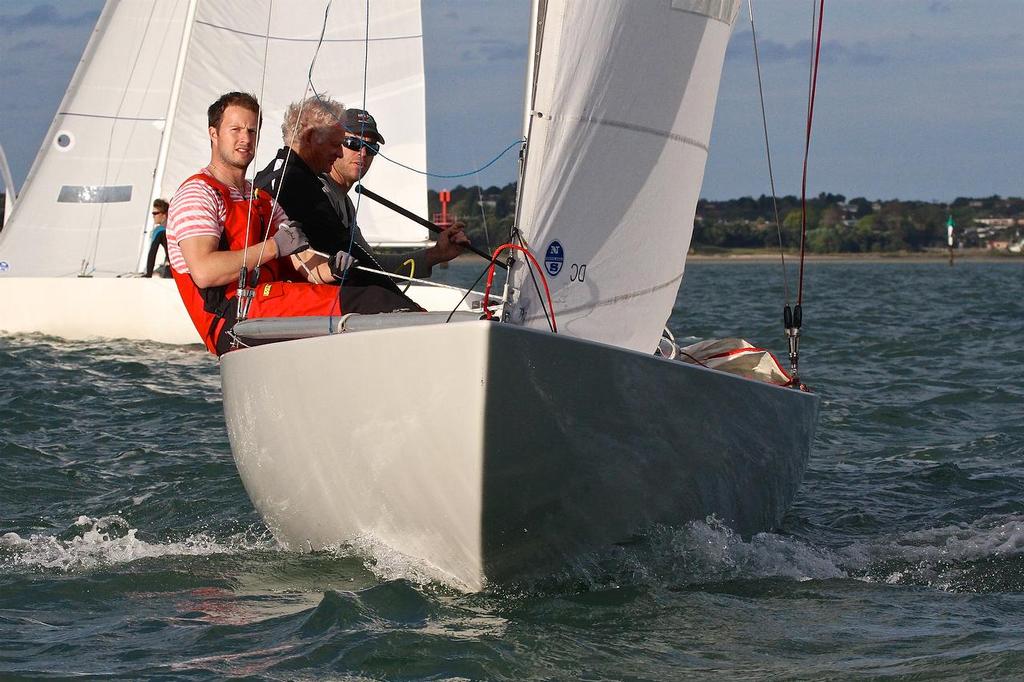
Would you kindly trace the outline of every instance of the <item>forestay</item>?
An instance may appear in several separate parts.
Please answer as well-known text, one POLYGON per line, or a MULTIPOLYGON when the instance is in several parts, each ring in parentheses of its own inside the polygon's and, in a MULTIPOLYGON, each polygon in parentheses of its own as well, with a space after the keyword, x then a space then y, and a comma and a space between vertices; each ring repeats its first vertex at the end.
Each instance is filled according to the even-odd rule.
POLYGON ((144 226, 149 216, 154 167, 161 141, 188 3, 163 0, 109 3, 104 9, 0 238, 0 276, 75 276, 81 274, 114 275, 136 270, 144 226))
MULTIPOLYGON (((425 169, 425 105, 421 19, 418 0, 334 0, 324 26, 326 3, 307 0, 299 3, 280 0, 220 0, 199 2, 191 29, 175 115, 171 127, 166 166, 159 183, 162 196, 170 196, 182 181, 206 164, 209 158, 206 109, 220 94, 233 90, 245 90, 260 96, 264 115, 259 152, 249 172, 263 168, 283 144, 281 125, 284 110, 290 103, 315 93, 307 90, 307 80, 313 60, 312 82, 318 93, 328 95, 350 107, 363 108, 364 65, 366 69, 365 107, 373 114, 387 142, 382 151, 390 157, 416 169, 425 169), (367 4, 369 4, 369 41, 367 37, 367 4)), ((359 205, 359 223, 367 239, 374 244, 419 244, 428 241, 427 231, 380 206, 364 201, 359 205)), ((421 215, 426 215, 426 177, 380 159, 373 166, 373 184, 388 188, 389 198, 421 215)))
MULTIPOLYGON (((517 221, 524 239, 544 267, 554 301, 559 332, 645 352, 654 350, 681 283, 703 176, 724 55, 740 0, 637 0, 613 2, 586 0, 549 0, 535 8, 534 67, 527 102, 527 152, 517 221)), ((517 296, 509 311, 510 322, 547 329, 541 302, 524 262, 519 259, 509 277, 517 296)))

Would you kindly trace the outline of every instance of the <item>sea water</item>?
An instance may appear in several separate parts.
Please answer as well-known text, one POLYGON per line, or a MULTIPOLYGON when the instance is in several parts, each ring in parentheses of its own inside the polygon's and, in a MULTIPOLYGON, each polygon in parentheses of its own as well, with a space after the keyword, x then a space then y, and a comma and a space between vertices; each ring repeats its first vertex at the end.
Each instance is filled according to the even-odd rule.
MULTIPOLYGON (((0 337, 0 678, 249 679, 626 679, 915 677, 960 679, 1018 678, 1024 671, 1024 262, 992 261, 956 263, 882 262, 808 263, 803 300, 802 377, 824 400, 807 476, 779 531, 741 539, 713 518, 679 527, 654 527, 635 543, 609 549, 541 579, 466 595, 431 580, 429 570, 382 547, 365 546, 301 555, 280 550, 253 509, 234 468, 224 428, 216 362, 198 349, 129 342, 70 342, 44 337, 0 337)), ((784 355, 780 313, 786 296, 777 263, 691 263, 669 327, 680 340, 739 335, 784 355)), ((472 281, 480 271, 475 263, 460 263, 443 274, 452 282, 472 281)), ((651 397, 652 409, 686 410, 651 397)))

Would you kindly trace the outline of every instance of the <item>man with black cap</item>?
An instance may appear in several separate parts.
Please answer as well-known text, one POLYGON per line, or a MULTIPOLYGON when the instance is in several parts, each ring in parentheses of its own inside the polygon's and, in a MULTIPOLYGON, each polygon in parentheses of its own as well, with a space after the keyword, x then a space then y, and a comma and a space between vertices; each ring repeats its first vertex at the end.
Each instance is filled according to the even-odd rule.
POLYGON ((384 141, 373 116, 367 111, 351 108, 346 110, 344 120, 346 134, 342 143, 341 156, 333 161, 329 172, 321 175, 325 191, 338 218, 340 230, 347 250, 354 229, 354 243, 363 251, 372 256, 379 270, 398 272, 409 259, 413 259, 413 270, 417 276, 428 277, 433 266, 451 260, 460 254, 470 242, 463 231, 463 223, 456 223, 447 228, 438 235, 434 246, 409 253, 390 255, 373 253, 358 227, 355 207, 347 192, 365 175, 384 141))

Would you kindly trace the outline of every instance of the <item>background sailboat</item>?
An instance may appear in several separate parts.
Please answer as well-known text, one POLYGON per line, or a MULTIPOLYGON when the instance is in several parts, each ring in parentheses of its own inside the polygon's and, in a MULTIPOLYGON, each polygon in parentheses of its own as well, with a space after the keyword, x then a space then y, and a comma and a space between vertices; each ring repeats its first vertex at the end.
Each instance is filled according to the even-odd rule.
MULTIPOLYGON (((252 171, 266 164, 281 145, 280 121, 286 104, 305 96, 309 77, 317 90, 354 107, 370 106, 388 140, 387 155, 417 170, 426 166, 422 33, 419 2, 412 0, 375 1, 366 17, 367 2, 335 1, 325 24, 324 2, 139 0, 107 3, 0 238, 0 331, 50 333, 68 338, 119 337, 188 344, 199 341, 170 280, 127 278, 143 269, 151 227, 150 206, 155 197, 170 197, 181 182, 209 160, 206 107, 223 92, 242 89, 260 95, 264 106, 263 138, 252 171)), ((371 244, 417 247, 430 241, 427 230, 370 202, 361 202, 358 222, 371 244)), ((374 180, 391 198, 422 216, 426 215, 426 176, 381 162, 374 167, 374 180)))

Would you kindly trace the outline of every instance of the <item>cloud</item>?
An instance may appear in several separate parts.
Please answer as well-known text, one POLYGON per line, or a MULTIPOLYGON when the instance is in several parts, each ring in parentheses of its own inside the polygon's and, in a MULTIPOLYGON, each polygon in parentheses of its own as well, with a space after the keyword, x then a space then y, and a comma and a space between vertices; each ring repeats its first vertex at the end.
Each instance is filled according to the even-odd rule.
POLYGON ((34 7, 21 15, 0 15, 0 23, 5 33, 20 29, 40 27, 54 27, 92 25, 98 17, 98 11, 88 11, 76 15, 62 16, 53 5, 44 4, 34 7))
POLYGON ((10 48, 13 53, 18 54, 29 51, 38 50, 44 48, 50 48, 53 46, 47 41, 33 38, 19 41, 12 45, 10 48))
POLYGON ((492 63, 507 61, 524 61, 528 50, 528 43, 501 39, 484 39, 476 41, 475 45, 462 51, 460 55, 462 62, 477 63, 481 62, 492 63))
POLYGON ((934 0, 928 5, 927 9, 928 13, 935 15, 949 14, 952 10, 952 4, 946 0, 934 0))
MULTIPOLYGON (((825 41, 821 48, 821 62, 827 64, 843 63, 855 66, 876 66, 890 61, 889 56, 874 50, 866 43, 860 42, 847 45, 839 41, 825 41)), ((790 45, 770 40, 762 40, 758 42, 758 55, 762 63, 802 62, 807 64, 811 53, 811 45, 809 40, 798 41, 790 45)), ((749 39, 736 38, 729 43, 726 55, 727 61, 753 61, 753 48, 749 39)))

